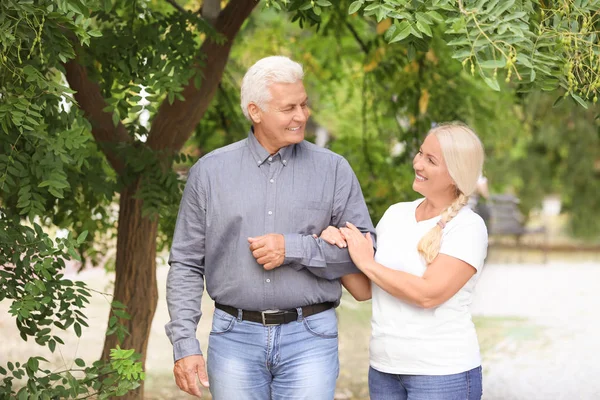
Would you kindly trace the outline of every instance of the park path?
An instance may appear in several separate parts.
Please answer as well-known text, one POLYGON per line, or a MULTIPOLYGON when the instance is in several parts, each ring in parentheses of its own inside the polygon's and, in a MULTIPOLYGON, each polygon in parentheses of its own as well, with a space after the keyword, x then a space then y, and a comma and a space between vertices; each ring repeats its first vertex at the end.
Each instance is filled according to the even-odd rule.
MULTIPOLYGON (((476 290, 472 311, 477 321, 494 321, 489 347, 484 342, 484 400, 600 400, 600 271, 600 262, 570 262, 552 261, 548 264, 518 263, 491 263, 485 266, 476 290)), ((66 335, 67 345, 59 352, 42 351, 30 342, 24 342, 20 339, 13 320, 8 314, 8 302, 0 303, 0 365, 7 360, 22 360, 33 354, 46 356, 55 365, 71 364, 76 356, 92 362, 100 354, 108 315, 107 300, 95 295, 87 312, 90 324, 80 341, 72 335, 66 335)), ((147 368, 151 375, 147 385, 148 399, 192 399, 178 391, 173 383, 171 346, 164 333, 164 324, 169 320, 164 299, 164 290, 167 268, 162 266, 157 269, 160 297, 159 306, 152 325, 147 360, 147 368)), ((110 282, 113 278, 101 269, 87 270, 78 276, 97 290, 110 291, 110 282)), ((199 329, 199 336, 206 338, 210 329, 211 301, 202 304, 206 318, 202 319, 199 329)), ((366 339, 360 366, 349 367, 361 374, 366 374, 368 331, 360 333, 366 339)), ((363 399, 367 396, 344 396, 345 391, 340 389, 339 399, 358 398, 363 399)), ((366 393, 366 380, 363 375, 361 385, 366 393)), ((489 330, 484 337, 490 338, 489 330)))
POLYGON ((490 264, 485 267, 477 287, 472 309, 474 316, 496 317, 500 320, 506 317, 521 317, 525 320, 507 332, 503 339, 484 355, 484 399, 491 400, 551 400, 600 399, 600 293, 600 264, 591 262, 575 263, 554 261, 547 264, 490 264))

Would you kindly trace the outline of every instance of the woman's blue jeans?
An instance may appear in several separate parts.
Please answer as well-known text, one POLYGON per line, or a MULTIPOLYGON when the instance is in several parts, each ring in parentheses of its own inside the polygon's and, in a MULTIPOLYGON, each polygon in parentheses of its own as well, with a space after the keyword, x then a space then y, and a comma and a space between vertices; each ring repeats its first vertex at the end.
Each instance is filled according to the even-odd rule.
POLYGON ((211 394, 215 400, 242 400, 246 399, 267 400, 330 400, 334 398, 336 380, 339 374, 337 317, 333 308, 305 318, 302 317, 300 308, 297 320, 283 325, 265 326, 259 323, 244 321, 219 309, 215 309, 209 343, 207 364, 211 394))
POLYGON ((448 375, 399 375, 380 372, 370 367, 369 372, 369 388, 371 400, 480 400, 482 395, 482 377, 481 366, 465 372, 448 375))

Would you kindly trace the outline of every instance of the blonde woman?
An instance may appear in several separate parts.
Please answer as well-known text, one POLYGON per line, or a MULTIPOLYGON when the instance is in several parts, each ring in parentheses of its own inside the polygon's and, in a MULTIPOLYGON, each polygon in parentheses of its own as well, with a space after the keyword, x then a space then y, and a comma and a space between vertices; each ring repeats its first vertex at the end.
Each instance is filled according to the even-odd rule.
POLYGON ((370 346, 369 388, 371 400, 429 400, 480 399, 482 394, 481 358, 476 333, 469 310, 473 292, 487 253, 488 236, 483 220, 466 205, 470 194, 474 193, 482 168, 484 155, 482 144, 476 135, 465 125, 452 123, 437 126, 430 131, 413 161, 415 173, 413 189, 425 197, 412 202, 399 203, 389 207, 377 226, 377 252, 375 256, 370 235, 365 236, 350 223, 340 230, 330 227, 320 235, 324 240, 348 248, 353 261, 363 274, 348 275, 341 279, 344 285, 359 301, 373 297, 372 336, 370 346))

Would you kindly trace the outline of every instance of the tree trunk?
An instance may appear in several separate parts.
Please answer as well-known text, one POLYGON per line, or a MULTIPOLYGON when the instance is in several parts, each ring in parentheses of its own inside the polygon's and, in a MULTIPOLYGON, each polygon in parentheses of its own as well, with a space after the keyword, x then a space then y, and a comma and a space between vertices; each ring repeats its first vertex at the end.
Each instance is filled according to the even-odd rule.
MULTIPOLYGON (((140 179, 122 190, 120 197, 120 209, 118 223, 118 229, 114 299, 126 305, 127 311, 131 316, 131 320, 121 320, 130 333, 120 346, 125 349, 132 348, 143 356, 141 360, 145 366, 146 355, 151 325, 158 301, 158 293, 155 269, 156 265, 156 241, 158 220, 142 217, 142 200, 133 198, 140 184, 140 179)), ((116 335, 106 337, 101 359, 108 360, 110 349, 115 348, 118 343, 116 335)), ((118 399, 143 399, 143 383, 138 389, 118 399)))
MULTIPOLYGON (((158 221, 142 217, 142 201, 134 198, 140 184, 139 179, 121 192, 118 231, 114 299, 126 305, 132 319, 122 322, 130 332, 121 345, 122 348, 133 349, 142 355, 142 362, 144 366, 152 320, 157 306, 158 294, 155 270, 156 244, 158 221)), ((220 45, 209 39, 201 46, 200 53, 204 56, 201 71, 203 78, 200 88, 196 88, 192 78, 182 93, 186 101, 175 100, 173 104, 164 101, 158 110, 145 145, 152 150, 178 152, 200 121, 214 96, 226 65, 234 38, 256 5, 259 0, 231 0, 215 21, 215 29, 225 37, 226 41, 220 45)), ((102 111, 106 105, 97 83, 91 81, 85 68, 74 60, 65 65, 67 81, 76 92, 75 98, 92 125, 92 133, 112 166, 120 175, 124 172, 126 163, 114 151, 115 144, 132 142, 123 124, 119 123, 115 129, 112 124, 112 115, 102 111)), ((111 349, 117 346, 117 337, 113 335, 106 338, 101 359, 108 360, 111 349)), ((143 386, 119 399, 143 399, 143 386)), ((196 64, 190 68, 199 68, 196 64)))

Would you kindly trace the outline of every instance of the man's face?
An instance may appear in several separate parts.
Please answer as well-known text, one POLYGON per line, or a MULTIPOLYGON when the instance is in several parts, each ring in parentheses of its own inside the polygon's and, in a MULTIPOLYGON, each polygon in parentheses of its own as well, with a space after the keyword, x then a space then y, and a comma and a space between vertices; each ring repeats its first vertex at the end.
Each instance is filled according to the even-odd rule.
POLYGON ((250 111, 253 118, 256 138, 267 151, 272 154, 276 153, 280 148, 293 144, 301 142, 304 138, 306 122, 310 114, 307 103, 308 99, 302 80, 294 83, 272 83, 269 88, 272 97, 265 110, 261 110, 252 103, 250 111))

